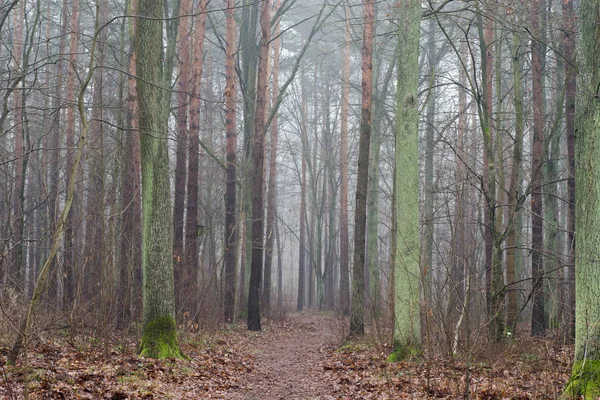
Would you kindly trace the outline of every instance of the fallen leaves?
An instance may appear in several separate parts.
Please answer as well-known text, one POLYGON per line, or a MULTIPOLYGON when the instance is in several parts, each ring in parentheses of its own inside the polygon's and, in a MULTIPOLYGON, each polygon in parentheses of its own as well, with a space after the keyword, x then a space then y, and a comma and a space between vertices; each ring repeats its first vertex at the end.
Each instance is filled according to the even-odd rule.
POLYGON ((121 338, 105 357, 101 345, 87 343, 81 337, 80 348, 59 341, 39 341, 30 347, 27 360, 27 375, 23 363, 11 368, 5 366, 7 347, 0 347, 0 398, 22 399, 26 383, 31 399, 201 399, 211 398, 238 399, 462 399, 468 387, 471 399, 491 400, 502 399, 557 399, 569 377, 572 347, 558 347, 550 340, 521 340, 491 350, 483 345, 472 349, 468 364, 465 357, 424 356, 420 359, 391 363, 386 362, 387 352, 362 343, 338 347, 331 317, 321 314, 295 314, 282 323, 265 320, 263 333, 248 332, 243 325, 227 328, 211 336, 184 336, 182 349, 188 360, 157 360, 141 358, 134 354, 135 342, 121 338))

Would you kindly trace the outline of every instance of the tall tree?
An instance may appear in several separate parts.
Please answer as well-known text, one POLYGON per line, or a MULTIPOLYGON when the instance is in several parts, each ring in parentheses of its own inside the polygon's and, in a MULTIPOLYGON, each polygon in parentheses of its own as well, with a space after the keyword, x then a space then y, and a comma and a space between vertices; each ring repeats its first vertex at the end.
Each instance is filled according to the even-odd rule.
MULTIPOLYGON (((271 282, 272 266, 274 243, 274 223, 276 212, 276 196, 277 162, 278 117, 278 113, 275 113, 270 128, 270 143, 269 168, 268 187, 267 192, 268 200, 266 232, 266 240, 264 270, 263 295, 262 304, 266 313, 270 313, 271 299, 271 282)), ((274 33, 275 37, 273 44, 272 92, 272 101, 274 104, 279 94, 279 74, 280 32, 281 32, 279 20, 277 19, 274 33)), ((277 0, 275 11, 280 7, 280 0, 277 0)))
MULTIPOLYGON (((226 123, 226 183, 225 206, 226 210, 225 225, 225 236, 224 261, 225 265, 224 316, 226 322, 232 322, 234 318, 235 304, 236 270, 237 229, 236 224, 236 149, 237 145, 236 138, 236 106, 237 90, 235 84, 235 66, 234 62, 235 42, 235 0, 226 0, 226 87, 225 91, 226 123)), ((242 280, 241 285, 246 284, 242 280)))
POLYGON ((363 32, 362 61, 362 82, 361 86, 362 92, 360 133, 358 167, 356 194, 356 203, 354 233, 354 254, 352 296, 350 319, 350 328, 349 332, 351 336, 362 336, 364 332, 364 299, 365 281, 364 277, 366 238, 366 207, 368 187, 368 168, 372 114, 372 58, 374 11, 374 0, 363 0, 364 27, 363 32))
POLYGON ((266 125, 267 90, 268 56, 270 36, 270 0, 263 0, 260 18, 261 37, 257 78, 256 112, 253 132, 252 149, 253 175, 252 212, 252 252, 250 282, 248 301, 248 317, 247 322, 249 331, 261 331, 260 314, 260 285, 263 267, 264 224, 263 209, 263 188, 264 138, 266 125))
POLYGON ((163 69, 163 17, 164 1, 140 0, 138 21, 135 46, 137 51, 136 68, 138 76, 137 80, 139 121, 139 127, 141 135, 142 204, 143 242, 142 251, 143 279, 143 330, 139 355, 156 358, 181 357, 181 352, 177 343, 176 326, 174 317, 175 307, 174 285, 173 281, 172 230, 167 133, 168 129, 168 113, 164 111, 165 95, 160 87, 164 84, 163 69))
MULTIPOLYGON (((508 290, 507 293, 507 327, 515 335, 518 312, 518 294, 516 286, 517 282, 516 271, 517 237, 517 215, 520 210, 518 195, 523 147, 524 123, 522 77, 521 54, 520 38, 518 32, 513 32, 513 61, 512 65, 513 75, 514 106, 515 112, 515 132, 513 146, 513 153, 511 169, 511 174, 508 193, 509 217, 507 229, 506 248, 506 273, 508 290)), ((518 15, 515 20, 518 22, 518 15)))
POLYGON ((597 156, 600 151, 600 102, 598 98, 598 89, 600 85, 600 50, 597 39, 600 34, 600 0, 581 0, 580 5, 579 33, 580 41, 577 57, 578 64, 576 138, 576 178, 578 189, 576 208, 576 245, 578 253, 576 260, 576 318, 574 362, 571 379, 567 388, 567 394, 576 397, 581 396, 586 399, 598 398, 600 394, 600 327, 597 323, 600 319, 600 298, 599 249, 600 234, 598 230, 600 223, 600 182, 598 178, 600 171, 600 163, 597 156))
MULTIPOLYGON (((130 38, 129 58, 128 62, 127 103, 125 141, 125 166, 122 172, 122 196, 123 218, 121 228, 121 240, 119 286, 117 293, 118 303, 123 305, 117 320, 118 326, 123 329, 129 324, 131 316, 135 315, 134 309, 138 302, 134 301, 139 297, 141 278, 141 178, 140 153, 140 140, 137 115, 137 103, 135 47, 135 34, 136 18, 130 22, 129 31, 130 38)), ((129 8, 133 16, 137 11, 137 0, 129 0, 129 8)))
MULTIPOLYGON (((24 250, 23 236, 24 232, 24 211, 25 201, 24 197, 25 177, 24 161, 25 157, 24 144, 24 128, 23 109, 24 105, 23 92, 19 86, 13 93, 14 143, 13 155, 15 162, 15 174, 13 194, 13 216, 14 220, 13 231, 13 241, 14 245, 13 258, 9 275, 10 283, 16 288, 20 289, 24 280, 22 277, 24 250)), ((17 76, 24 74, 25 70, 22 70, 22 59, 24 35, 23 31, 24 19, 24 2, 20 2, 19 6, 13 16, 14 33, 12 55, 14 70, 17 76)))
POLYGON ((576 31, 576 19, 572 0, 562 0, 563 25, 564 33, 565 81, 565 130, 567 146, 567 198, 568 202, 567 219, 567 293, 567 306, 564 314, 566 318, 563 324, 566 329, 565 340, 570 343, 574 338, 575 334, 575 261, 576 249, 575 234, 576 200, 575 165, 575 113, 576 91, 575 47, 576 31))
POLYGON ((542 158, 544 137, 543 92, 543 67, 542 54, 544 50, 539 39, 540 32, 541 0, 532 0, 530 14, 533 37, 531 43, 532 59, 533 120, 532 163, 532 175, 531 179, 532 193, 531 199, 532 237, 532 287, 533 297, 532 336, 544 336, 546 327, 544 305, 544 284, 543 251, 544 253, 543 228, 542 185, 542 158))
POLYGON ((190 42, 189 15, 192 10, 192 0, 180 0, 181 4, 178 31, 178 53, 181 60, 179 68, 176 119, 177 133, 175 173, 175 189, 173 209, 173 253, 176 291, 177 295, 177 312, 183 311, 182 307, 186 294, 185 288, 189 281, 186 272, 187 267, 184 252, 184 226, 186 222, 184 218, 186 186, 186 172, 188 141, 188 119, 190 76, 190 42))
POLYGON ((419 222, 419 207, 418 128, 419 119, 418 104, 418 64, 421 10, 421 0, 404 0, 399 3, 398 37, 398 59, 396 109, 396 145, 395 166, 397 221, 397 246, 395 258, 395 320, 394 335, 396 356, 402 356, 415 349, 420 349, 420 314, 419 297, 420 277, 419 254, 420 245, 419 222))
MULTIPOLYGON (((78 64, 77 63, 79 42, 78 38, 79 22, 79 0, 73 0, 72 5, 72 13, 70 19, 69 53, 69 66, 67 74, 66 93, 68 104, 66 112, 66 145, 67 149, 66 164, 65 170, 69 173, 73 170, 74 160, 74 150, 76 86, 78 64)), ((74 231, 74 210, 79 203, 79 199, 75 191, 73 201, 73 206, 69 208, 64 229, 64 270, 62 275, 63 279, 63 295, 65 307, 70 307, 75 300, 76 292, 76 284, 78 279, 74 256, 74 245, 73 241, 74 231)))
POLYGON ((301 185, 299 217, 299 261, 298 284, 297 311, 302 311, 304 306, 306 289, 305 285, 306 281, 306 202, 307 180, 307 121, 307 107, 306 90, 304 74, 301 74, 301 133, 302 150, 301 153, 301 185))
POLYGON ((348 5, 345 6, 345 37, 341 104, 340 159, 340 260, 340 271, 339 306, 341 311, 344 315, 348 315, 350 308, 349 277, 349 251, 348 206, 348 128, 350 93, 350 13, 348 5))
POLYGON ((198 230, 199 220, 198 216, 199 180, 199 166, 198 162, 200 121, 200 106, 201 90, 206 22, 206 0, 201 0, 198 7, 194 25, 193 46, 193 62, 191 66, 192 73, 189 112, 189 147, 188 151, 189 155, 187 179, 187 204, 185 238, 185 257, 184 264, 181 268, 183 279, 180 288, 183 292, 184 297, 180 297, 181 312, 192 312, 195 301, 197 289, 195 274, 199 267, 198 248, 198 230))

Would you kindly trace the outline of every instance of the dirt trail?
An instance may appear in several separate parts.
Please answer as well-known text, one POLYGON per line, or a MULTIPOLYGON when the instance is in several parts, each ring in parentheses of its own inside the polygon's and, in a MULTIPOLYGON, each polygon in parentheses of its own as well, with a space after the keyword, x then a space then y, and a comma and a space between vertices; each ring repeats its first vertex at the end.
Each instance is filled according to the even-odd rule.
POLYGON ((333 331, 334 324, 331 317, 318 314, 294 314, 287 317, 284 325, 273 324, 265 329, 263 333, 258 333, 248 343, 249 347, 248 351, 255 356, 255 363, 252 371, 240 378, 242 386, 227 394, 226 398, 238 400, 279 399, 334 399, 335 390, 331 381, 330 371, 324 371, 323 364, 327 357, 327 350, 338 341, 333 331))

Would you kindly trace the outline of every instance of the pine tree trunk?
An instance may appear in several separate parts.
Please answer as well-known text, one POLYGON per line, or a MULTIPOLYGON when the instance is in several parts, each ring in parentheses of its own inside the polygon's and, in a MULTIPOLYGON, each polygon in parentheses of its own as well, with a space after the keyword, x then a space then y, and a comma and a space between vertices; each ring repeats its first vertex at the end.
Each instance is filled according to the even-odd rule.
POLYGON ((179 283, 179 287, 182 292, 180 296, 180 311, 192 313, 195 309, 195 295, 198 291, 197 280, 197 273, 199 265, 198 247, 199 249, 198 236, 199 223, 198 212, 199 186, 199 169, 198 158, 199 148, 201 84, 202 76, 206 22, 206 0, 201 0, 198 8, 194 25, 193 54, 192 74, 189 113, 189 154, 187 180, 187 205, 185 239, 185 255, 184 264, 180 266, 182 279, 179 283))
POLYGON ((184 218, 187 170, 186 171, 188 142, 188 119, 190 63, 190 48, 189 15, 192 10, 192 0, 181 0, 179 24, 177 37, 179 58, 181 62, 179 69, 176 117, 177 136, 176 149, 175 177, 173 215, 173 258, 177 298, 176 311, 182 313, 190 310, 184 310, 185 299, 189 297, 189 293, 186 293, 189 282, 184 250, 184 228, 185 222, 184 218))
MULTIPOLYGON (((23 192, 25 184, 24 155, 24 129, 23 108, 25 104, 21 87, 19 86, 13 92, 14 143, 13 156, 15 166, 14 185, 12 193, 13 207, 13 246, 11 267, 8 272, 10 285, 18 290, 23 287, 24 280, 22 273, 24 257, 24 199, 23 192)), ((17 75, 23 74, 22 65, 23 42, 24 40, 23 32, 24 16, 24 2, 20 2, 17 9, 13 15, 13 28, 14 30, 12 55, 13 63, 12 67, 17 75)))
MULTIPOLYGON (((226 123, 226 183, 225 206, 226 210, 225 225, 225 245, 224 254, 225 272, 224 279, 225 283, 224 298, 224 318, 227 323, 233 322, 235 309, 236 270, 238 235, 236 224, 236 151, 237 146, 236 139, 236 109, 237 89, 235 85, 235 61, 234 57, 235 47, 235 0, 226 0, 226 87, 225 91, 226 123)), ((245 284, 242 279, 241 285, 245 284)))

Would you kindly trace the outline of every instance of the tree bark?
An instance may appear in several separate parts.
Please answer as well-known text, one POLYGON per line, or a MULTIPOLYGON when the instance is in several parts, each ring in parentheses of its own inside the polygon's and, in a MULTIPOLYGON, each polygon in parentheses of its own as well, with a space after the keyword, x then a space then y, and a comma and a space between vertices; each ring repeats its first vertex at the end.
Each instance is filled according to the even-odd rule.
POLYGON ((573 0, 562 0, 562 6, 564 31, 565 83, 565 129, 567 145, 567 169, 568 173, 567 186, 567 198, 568 202, 567 217, 567 288, 567 306, 564 314, 566 318, 563 322, 565 330, 565 341, 570 344, 575 336, 575 264, 576 246, 575 237, 576 203, 575 156, 575 113, 576 89, 575 48, 577 31, 573 4, 573 0))
POLYGON ((598 258, 600 237, 598 229, 600 222, 600 182, 597 178, 600 173, 600 163, 597 156, 600 151, 600 103, 597 90, 600 85, 600 50, 597 39, 600 34, 600 0, 581 0, 580 5, 580 18, 579 27, 580 39, 577 57, 578 65, 576 139, 576 179, 578 187, 576 210, 576 244, 578 253, 575 266, 576 276, 576 319, 574 363, 571 378, 564 394, 577 398, 581 396, 586 399, 598 398, 600 394, 600 327, 598 323, 600 316, 600 279, 598 258))
POLYGON ((174 286, 173 279, 172 234, 173 224, 171 211, 167 133, 167 113, 163 109, 165 101, 160 87, 163 83, 163 29, 162 25, 164 2, 153 0, 139 0, 139 15, 143 17, 139 19, 136 34, 136 44, 137 56, 136 60, 139 120, 141 139, 142 198, 143 244, 142 248, 143 280, 143 326, 140 355, 145 357, 160 358, 181 357, 176 335, 174 286))
MULTIPOLYGON (((236 218, 236 150, 237 146, 236 137, 236 109, 237 89, 235 85, 235 61, 234 57, 235 47, 235 0, 226 0, 226 87, 225 91, 226 123, 226 183, 225 206, 226 210, 225 223, 225 243, 224 256, 225 270, 224 283, 225 287, 224 294, 224 318, 227 323, 233 322, 235 309, 236 268, 238 237, 236 218)), ((243 279, 240 285, 244 285, 243 279)))
POLYGON ((260 18, 261 34, 259 61, 257 76, 256 116, 254 125, 252 154, 253 170, 252 216, 252 251, 250 283, 248 301, 248 317, 247 321, 248 329, 252 331, 261 331, 260 312, 260 284, 262 276, 264 235, 263 198, 263 189, 264 137, 266 126, 265 122, 267 102, 267 70, 270 33, 270 0, 263 0, 260 18))
POLYGON ((186 172, 188 141, 188 108, 189 104, 190 49, 189 15, 192 10, 192 0, 181 0, 180 15, 178 29, 178 54, 181 61, 179 68, 176 117, 177 136, 176 149, 175 177, 173 213, 173 258, 177 298, 176 311, 182 313, 189 310, 184 310, 183 304, 189 295, 186 291, 189 282, 184 250, 184 226, 186 222, 184 218, 186 187, 186 172))
POLYGON ((364 290, 365 286, 364 277, 366 226, 366 206, 368 186, 368 166, 371 129, 372 93, 372 58, 374 11, 374 0, 363 0, 364 27, 363 34, 362 61, 362 82, 361 86, 362 90, 360 134, 357 183, 356 192, 356 202, 354 236, 354 258, 350 328, 349 332, 351 336, 364 336, 364 290))
POLYGON ((400 3, 403 10, 399 19, 398 42, 398 66, 396 104, 396 141, 395 168, 396 172, 397 238, 395 284, 395 352, 398 356, 410 354, 411 350, 421 348, 419 291, 421 270, 419 263, 420 240, 419 227, 419 193, 418 142, 419 124, 418 101, 418 63, 421 11, 420 0, 404 0, 400 3))
POLYGON ((522 80, 520 53, 520 39, 518 33, 513 33, 513 77, 514 97, 515 119, 515 132, 513 146, 513 151, 510 182, 508 194, 509 212, 509 217, 507 229, 506 248, 507 305, 507 327, 514 336, 516 333, 516 328, 518 313, 518 294, 516 270, 517 240, 517 216, 520 211, 520 207, 518 195, 518 191, 520 184, 520 175, 523 146, 524 122, 522 80))
MULTIPOLYGON (((25 173, 23 159, 24 161, 24 129, 23 110, 24 104, 23 93, 20 86, 13 91, 14 144, 13 156, 15 167, 15 176, 12 196, 13 204, 13 243, 14 249, 12 255, 13 256, 8 276, 11 286, 20 291, 22 289, 24 280, 22 274, 24 255, 24 244, 23 240, 24 228, 24 200, 25 173)), ((24 39, 23 33, 24 15, 24 2, 20 2, 16 11, 13 15, 13 22, 14 30, 12 55, 13 63, 12 67, 17 75, 23 75, 22 64, 23 43, 24 39)))
POLYGON ((203 54, 206 25, 206 0, 201 0, 198 9, 194 25, 193 48, 193 56, 191 88, 189 110, 189 154, 187 180, 187 205, 185 239, 185 263, 181 266, 183 279, 180 283, 180 288, 183 292, 180 298, 180 311, 192 313, 194 311, 195 301, 198 297, 197 272, 199 267, 198 242, 198 229, 199 224, 198 211, 199 187, 199 168, 198 159, 199 145, 201 94, 201 88, 203 64, 203 54))
MULTIPOLYGON (((68 104, 66 112, 66 145, 67 149, 66 164, 66 172, 73 170, 74 159, 75 111, 75 88, 77 77, 78 42, 79 18, 79 0, 73 0, 72 5, 72 13, 70 19, 69 60, 69 66, 67 74, 67 82, 66 95, 68 104)), ((75 263, 74 244, 73 238, 75 230, 74 225, 74 210, 78 207, 79 199, 76 191, 73 198, 73 204, 66 218, 64 232, 64 268, 62 276, 63 282, 63 303, 66 308, 70 308, 74 303, 76 295, 76 288, 79 277, 75 263)))
MULTIPOLYGON (((274 243, 274 221, 277 207, 276 198, 277 160, 278 115, 276 112, 270 127, 270 156, 268 186, 267 192, 268 200, 266 234, 266 240, 264 270, 263 295, 263 305, 265 313, 269 314, 271 306, 271 284, 272 266, 274 243)), ((279 60, 280 46, 281 42, 279 36, 281 31, 279 21, 276 21, 275 32, 275 39, 273 43, 273 59, 272 82, 272 98, 274 104, 279 94, 279 60)), ((275 11, 279 8, 281 0, 277 0, 275 11)))
POLYGON ((346 4, 345 9, 345 37, 342 88, 341 109, 340 154, 340 244, 340 271, 339 306, 343 315, 348 315, 350 306, 349 279, 349 245, 348 212, 348 133, 350 78, 350 13, 349 8, 346 4))
POLYGON ((531 179, 532 191, 531 201, 532 225, 532 252, 531 256, 533 303, 532 322, 532 336, 544 336, 546 327, 544 308, 544 281, 543 254, 544 250, 543 227, 542 182, 542 160, 544 136, 543 93, 543 83, 542 46, 538 39, 540 32, 540 24, 541 0, 531 0, 531 26, 534 37, 531 42, 532 56, 533 125, 532 158, 532 175, 531 179))

